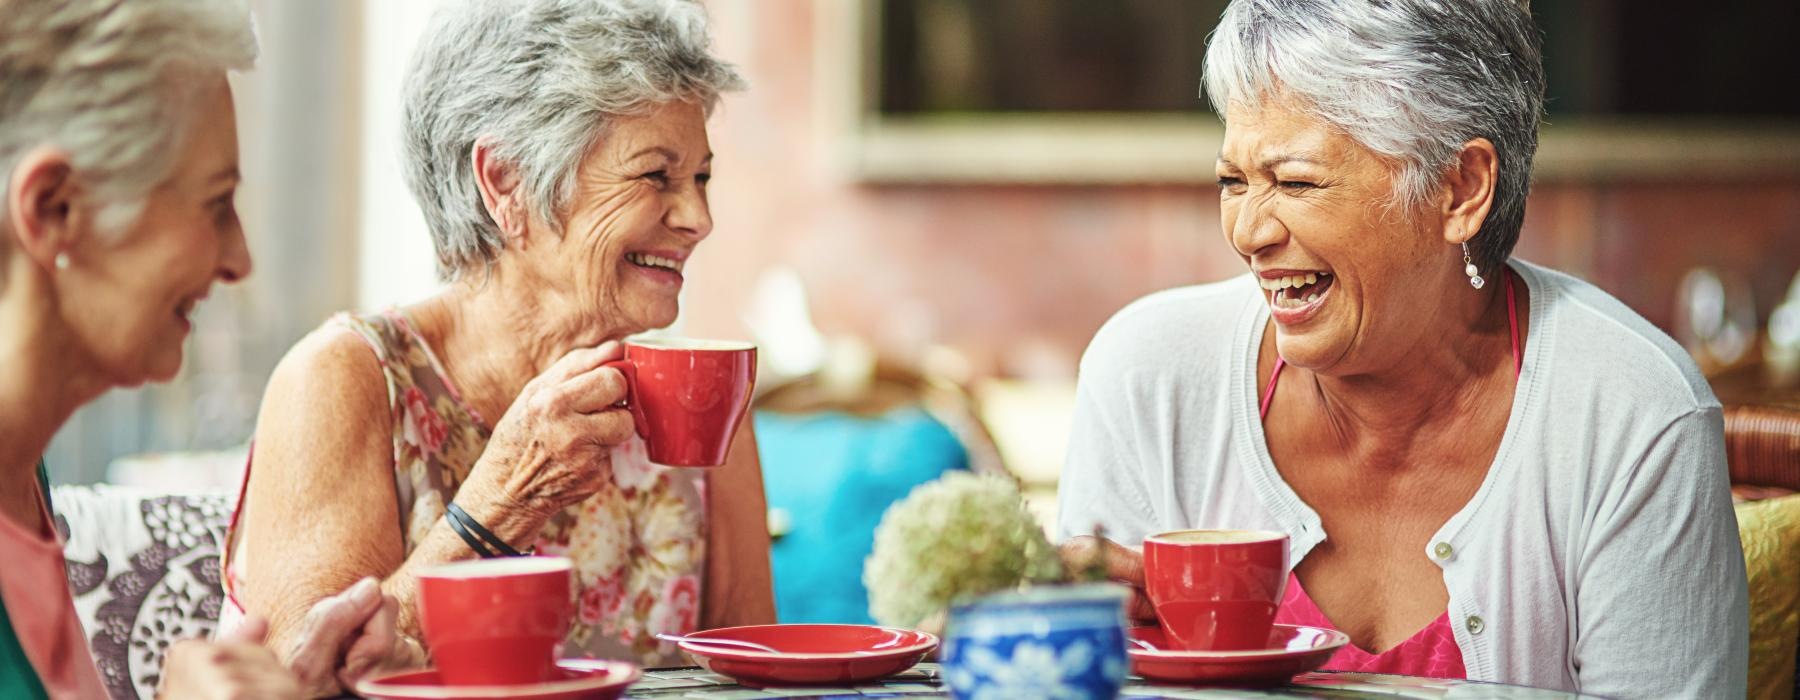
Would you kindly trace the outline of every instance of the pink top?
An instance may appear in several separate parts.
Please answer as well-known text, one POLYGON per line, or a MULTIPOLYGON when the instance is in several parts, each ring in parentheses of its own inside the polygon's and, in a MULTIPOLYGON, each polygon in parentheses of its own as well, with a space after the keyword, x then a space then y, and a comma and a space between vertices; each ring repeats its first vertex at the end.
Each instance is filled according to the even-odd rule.
MULTIPOLYGON (((1456 642, 1448 610, 1400 644, 1380 653, 1371 653, 1353 644, 1347 644, 1336 652, 1323 668, 1332 671, 1383 673, 1465 680, 1467 673, 1460 648, 1456 642)), ((1297 576, 1290 572, 1284 599, 1275 619, 1275 623, 1337 629, 1306 593, 1297 576)), ((1522 368, 1513 280, 1510 272, 1504 275, 1512 351, 1516 376, 1522 368)), ((1278 358, 1260 408, 1260 414, 1265 420, 1285 360, 1278 358)))
POLYGON ((40 521, 30 531, 9 518, 0 515, 0 560, 7 564, 0 568, 0 596, 19 642, 49 698, 106 698, 108 693, 93 662, 68 584, 60 539, 54 533, 51 516, 40 489, 38 500, 40 521))

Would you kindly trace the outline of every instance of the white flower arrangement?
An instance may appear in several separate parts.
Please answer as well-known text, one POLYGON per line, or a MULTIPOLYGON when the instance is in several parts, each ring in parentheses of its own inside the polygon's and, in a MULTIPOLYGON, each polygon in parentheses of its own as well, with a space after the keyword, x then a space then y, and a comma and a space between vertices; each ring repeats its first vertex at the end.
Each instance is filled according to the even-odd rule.
POLYGON ((1006 477, 955 472, 918 487, 886 512, 875 532, 874 548, 865 565, 864 582, 869 592, 870 614, 883 625, 914 628, 957 601, 1032 584, 1066 582, 1069 576, 1035 518, 1027 510, 1017 486, 1006 477))

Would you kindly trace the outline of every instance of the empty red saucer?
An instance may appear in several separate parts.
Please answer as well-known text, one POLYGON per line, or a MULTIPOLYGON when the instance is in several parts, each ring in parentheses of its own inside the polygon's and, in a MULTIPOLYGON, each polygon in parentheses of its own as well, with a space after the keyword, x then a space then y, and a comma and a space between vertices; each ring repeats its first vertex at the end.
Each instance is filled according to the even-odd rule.
POLYGON ((1316 670, 1324 665, 1337 650, 1350 642, 1348 636, 1332 629, 1278 624, 1273 626, 1268 648, 1257 650, 1231 651, 1186 651, 1165 649, 1166 641, 1161 630, 1153 626, 1135 627, 1128 631, 1131 638, 1148 644, 1156 650, 1146 649, 1135 643, 1129 645, 1128 652, 1133 673, 1148 679, 1162 682, 1205 685, 1270 686, 1286 683, 1296 675, 1316 670))
POLYGON ((444 684, 435 670, 413 670, 371 676, 357 683, 355 691, 364 697, 381 700, 610 700, 620 697, 629 686, 641 677, 641 671, 633 664, 615 661, 576 659, 566 659, 558 663, 558 678, 540 683, 498 686, 453 686, 444 684))
POLYGON ((751 686, 848 684, 871 681, 905 671, 915 665, 939 644, 936 636, 911 630, 863 625, 811 624, 787 624, 721 628, 691 634, 678 645, 707 669, 751 686), (776 649, 776 653, 703 644, 704 639, 723 639, 750 642, 776 649))

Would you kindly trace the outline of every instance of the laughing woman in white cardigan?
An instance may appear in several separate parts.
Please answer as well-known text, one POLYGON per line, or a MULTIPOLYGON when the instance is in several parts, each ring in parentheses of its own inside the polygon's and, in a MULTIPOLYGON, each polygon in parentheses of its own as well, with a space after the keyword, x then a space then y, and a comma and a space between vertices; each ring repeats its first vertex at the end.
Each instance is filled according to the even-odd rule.
POLYGON ((1746 683, 1747 615, 1745 574, 1727 485, 1720 406, 1681 348, 1618 301, 1583 281, 1509 258, 1521 228, 1545 87, 1538 34, 1527 11, 1511 0, 1357 2, 1238 0, 1226 11, 1207 51, 1204 88, 1227 125, 1217 164, 1223 234, 1251 274, 1226 282, 1158 293, 1128 306, 1101 329, 1082 361, 1075 423, 1064 474, 1059 528, 1070 558, 1105 549, 1115 578, 1142 584, 1136 545, 1149 533, 1186 528, 1257 528, 1289 533, 1292 573, 1279 621, 1333 626, 1353 641, 1327 667, 1491 680, 1619 697, 1742 697, 1746 683), (1113 540, 1073 538, 1099 524, 1113 540))

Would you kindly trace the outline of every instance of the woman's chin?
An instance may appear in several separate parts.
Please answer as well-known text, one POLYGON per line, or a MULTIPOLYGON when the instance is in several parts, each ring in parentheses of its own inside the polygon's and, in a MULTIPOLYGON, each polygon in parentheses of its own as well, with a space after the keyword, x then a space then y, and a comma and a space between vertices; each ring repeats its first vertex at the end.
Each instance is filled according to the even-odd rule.
POLYGON ((1295 334, 1285 333, 1278 329, 1276 333, 1276 348, 1280 356, 1287 364, 1316 371, 1323 369, 1337 360, 1342 354, 1337 345, 1327 333, 1317 331, 1295 334))

